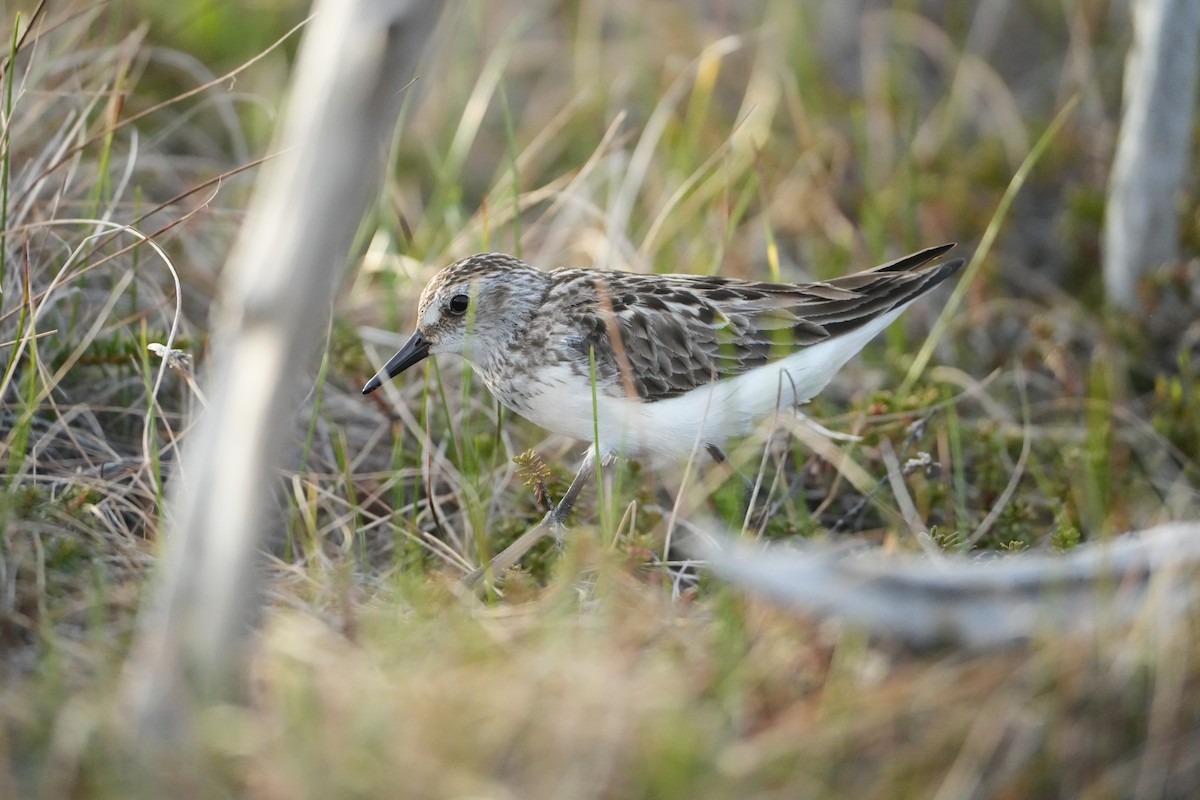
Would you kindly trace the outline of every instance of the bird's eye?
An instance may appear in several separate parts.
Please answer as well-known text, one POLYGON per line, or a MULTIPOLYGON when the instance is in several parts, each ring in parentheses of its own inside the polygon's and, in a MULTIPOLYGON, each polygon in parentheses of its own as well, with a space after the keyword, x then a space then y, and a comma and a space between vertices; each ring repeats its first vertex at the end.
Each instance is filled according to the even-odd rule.
POLYGON ((452 297, 449 302, 448 307, 449 311, 453 314, 458 315, 465 313, 469 305, 469 297, 465 294, 459 294, 452 297))

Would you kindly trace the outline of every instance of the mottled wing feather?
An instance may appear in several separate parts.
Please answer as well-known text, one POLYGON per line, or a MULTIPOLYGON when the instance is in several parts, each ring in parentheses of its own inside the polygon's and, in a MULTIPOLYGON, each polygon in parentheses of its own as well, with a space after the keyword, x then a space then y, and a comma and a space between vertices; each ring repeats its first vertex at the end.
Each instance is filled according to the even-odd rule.
MULTIPOLYGON (((584 355, 594 347, 598 379, 651 402, 676 396, 718 379, 732 377, 826 339, 854 329, 927 291, 961 266, 961 260, 919 269, 949 248, 939 246, 867 271, 822 283, 803 285, 746 282, 727 278, 675 275, 639 275, 628 273, 587 274, 593 290, 577 292, 598 308, 596 327, 577 345, 584 355)), ((581 270, 573 280, 584 280, 581 270)))

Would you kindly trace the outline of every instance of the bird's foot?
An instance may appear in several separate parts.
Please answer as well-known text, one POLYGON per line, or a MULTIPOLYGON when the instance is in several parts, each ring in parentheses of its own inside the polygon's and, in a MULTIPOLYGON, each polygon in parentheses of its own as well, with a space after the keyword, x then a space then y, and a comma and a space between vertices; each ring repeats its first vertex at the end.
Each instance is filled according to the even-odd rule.
POLYGON ((549 532, 554 538, 556 549, 560 551, 564 550, 564 537, 567 526, 567 522, 570 515, 570 509, 564 509, 563 504, 559 503, 548 512, 543 520, 542 525, 546 526, 549 532))

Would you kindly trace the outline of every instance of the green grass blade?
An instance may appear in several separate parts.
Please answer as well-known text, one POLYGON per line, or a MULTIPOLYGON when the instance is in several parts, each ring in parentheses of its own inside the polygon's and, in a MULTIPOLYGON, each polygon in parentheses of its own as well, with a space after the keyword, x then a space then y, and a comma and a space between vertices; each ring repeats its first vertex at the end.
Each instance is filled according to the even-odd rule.
POLYGON ((904 380, 897 391, 901 395, 910 392, 928 364, 935 349, 944 336, 954 315, 981 271, 983 263, 993 247, 1013 202, 1042 156, 1079 105, 1080 95, 1076 94, 1062 108, 1028 154, 1013 176, 1000 200, 979 244, 927 338, 918 352, 904 380))

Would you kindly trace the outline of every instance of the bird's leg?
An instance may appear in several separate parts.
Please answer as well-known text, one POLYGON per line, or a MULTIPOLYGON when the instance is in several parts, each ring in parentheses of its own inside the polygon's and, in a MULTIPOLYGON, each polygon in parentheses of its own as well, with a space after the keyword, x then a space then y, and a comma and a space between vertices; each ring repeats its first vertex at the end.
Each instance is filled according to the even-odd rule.
POLYGON ((589 451, 571 483, 561 499, 548 513, 544 521, 548 521, 561 543, 561 529, 566 525, 578 496, 584 485, 588 483, 595 474, 596 462, 595 456, 589 451))
POLYGON ((512 543, 487 564, 474 570, 463 577, 462 583, 469 587, 475 587, 486 574, 498 575, 512 566, 538 542, 546 536, 553 534, 561 541, 561 532, 567 521, 580 492, 584 486, 595 474, 596 459, 590 449, 565 494, 551 509, 540 522, 512 543))
POLYGON ((744 487, 743 504, 748 511, 755 498, 755 482, 749 478, 731 464, 723 451, 717 445, 707 444, 705 448, 715 463, 723 466, 729 473, 738 477, 742 482, 744 487))

